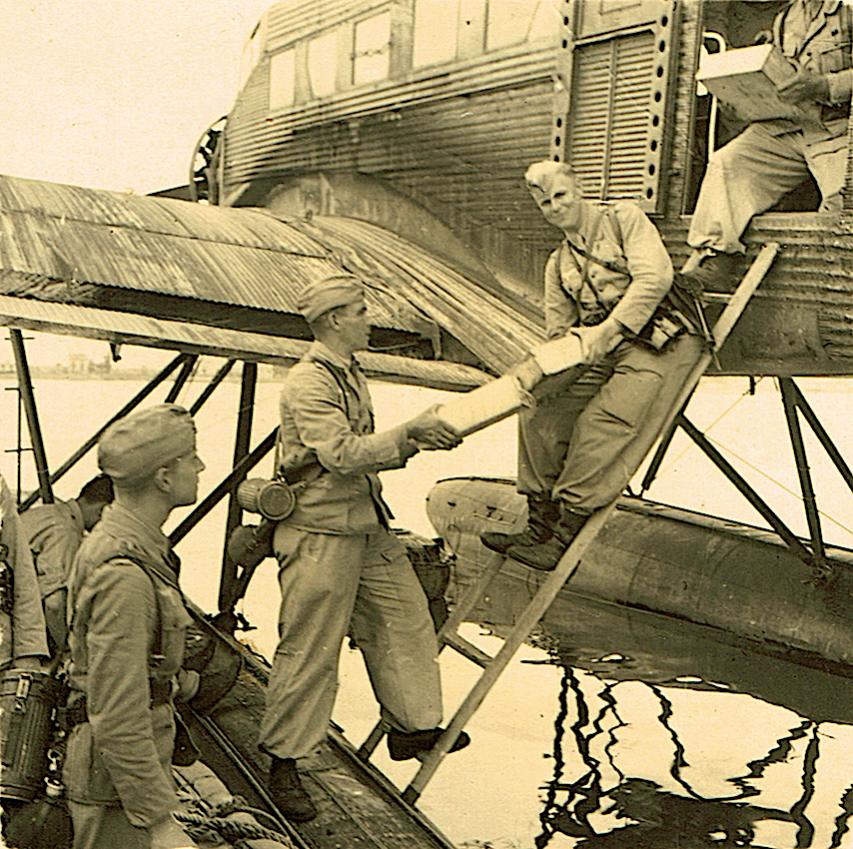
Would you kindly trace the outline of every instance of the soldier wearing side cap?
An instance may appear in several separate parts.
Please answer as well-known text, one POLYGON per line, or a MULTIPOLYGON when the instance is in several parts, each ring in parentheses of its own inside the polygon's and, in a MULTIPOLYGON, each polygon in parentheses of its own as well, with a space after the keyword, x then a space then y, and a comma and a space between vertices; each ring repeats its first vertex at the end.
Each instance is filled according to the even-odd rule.
MULTIPOLYGON (((272 756, 269 789, 278 807, 292 821, 306 821, 316 816, 316 809, 301 781, 295 760, 310 753, 326 736, 337 687, 337 667, 342 640, 349 631, 364 655, 374 692, 391 727, 387 740, 392 759, 404 760, 432 747, 440 735, 441 694, 435 634, 424 594, 401 543, 388 531, 391 514, 382 497, 377 471, 401 467, 420 449, 450 449, 460 442, 458 435, 438 418, 434 407, 403 425, 376 434, 368 385, 352 353, 367 347, 370 329, 362 284, 352 275, 340 275, 307 286, 298 305, 316 339, 302 360, 290 370, 282 388, 280 437, 283 471, 290 482, 305 481, 292 514, 276 527, 273 541, 282 595, 279 634, 261 730, 261 748, 272 756)), ((463 733, 454 744, 457 750, 469 741, 463 733)))
POLYGON ((69 742, 63 775, 74 827, 74 849, 149 849, 174 849, 195 845, 170 815, 179 804, 170 770, 175 734, 173 699, 189 698, 198 684, 198 674, 181 672, 186 628, 190 621, 178 583, 178 563, 161 529, 173 508, 196 502, 199 473, 205 468, 196 452, 195 426, 187 410, 167 403, 131 414, 108 427, 98 445, 98 466, 114 481, 115 501, 82 544, 73 563, 69 582, 71 695, 68 708, 69 742))
POLYGON ((544 290, 546 332, 551 340, 570 333, 581 338, 587 360, 580 376, 575 368, 543 381, 536 394, 543 394, 540 403, 519 415, 518 489, 528 500, 528 527, 519 534, 482 533, 483 545, 538 570, 551 571, 591 513, 620 495, 657 434, 676 395, 703 348, 698 326, 672 301, 673 266, 657 230, 636 203, 624 202, 603 208, 584 199, 578 177, 569 164, 545 161, 532 164, 525 174, 528 189, 546 220, 561 230, 565 239, 546 264, 544 290))

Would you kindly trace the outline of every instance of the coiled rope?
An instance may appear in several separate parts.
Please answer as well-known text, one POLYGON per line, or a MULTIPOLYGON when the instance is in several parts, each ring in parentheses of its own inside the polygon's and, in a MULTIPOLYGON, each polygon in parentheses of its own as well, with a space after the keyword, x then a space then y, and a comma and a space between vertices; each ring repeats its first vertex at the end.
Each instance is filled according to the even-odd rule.
POLYGON ((187 826, 191 836, 195 839, 201 837, 203 832, 213 831, 229 842, 248 839, 264 839, 277 842, 288 849, 295 849, 294 845, 284 833, 257 824, 238 821, 220 816, 208 816, 186 813, 175 813, 174 816, 177 821, 187 826))

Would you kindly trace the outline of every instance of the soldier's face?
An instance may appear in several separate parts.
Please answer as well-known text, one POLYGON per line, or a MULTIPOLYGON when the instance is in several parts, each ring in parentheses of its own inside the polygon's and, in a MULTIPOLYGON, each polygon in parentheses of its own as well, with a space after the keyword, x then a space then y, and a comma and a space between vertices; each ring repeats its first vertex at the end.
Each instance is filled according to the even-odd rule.
POLYGON ((536 185, 529 184, 528 187, 534 200, 547 221, 565 231, 570 232, 578 230, 582 222, 583 200, 576 180, 568 175, 561 173, 543 176, 536 185))
POLYGON ((195 503, 198 496, 198 489, 199 475, 206 468, 195 449, 177 458, 170 466, 170 479, 174 506, 183 506, 195 503))
POLYGON ((363 350, 368 347, 370 331, 370 324, 366 305, 363 299, 337 309, 335 315, 336 329, 347 348, 351 351, 363 350))

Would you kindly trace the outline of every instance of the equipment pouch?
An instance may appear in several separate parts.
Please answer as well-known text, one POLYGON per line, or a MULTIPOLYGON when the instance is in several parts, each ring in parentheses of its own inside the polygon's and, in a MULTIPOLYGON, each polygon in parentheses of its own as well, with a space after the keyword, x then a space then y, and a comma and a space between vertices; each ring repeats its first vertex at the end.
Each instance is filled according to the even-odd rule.
POLYGON ((232 531, 228 541, 227 548, 228 556, 234 563, 246 568, 254 568, 267 557, 272 557, 274 553, 272 544, 275 522, 263 518, 258 525, 240 525, 232 531))

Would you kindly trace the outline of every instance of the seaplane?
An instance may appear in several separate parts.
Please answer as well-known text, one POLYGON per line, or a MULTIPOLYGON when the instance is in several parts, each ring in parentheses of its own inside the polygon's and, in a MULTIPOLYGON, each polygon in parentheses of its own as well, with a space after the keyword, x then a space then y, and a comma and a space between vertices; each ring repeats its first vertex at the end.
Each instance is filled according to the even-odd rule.
MULTIPOLYGON (((518 410, 519 363, 556 369, 553 358, 537 357, 544 344, 541 268, 559 238, 528 198, 521 175, 533 160, 571 161, 594 201, 636 200, 658 227, 677 267, 686 257, 685 236, 709 154, 743 126, 695 81, 702 55, 751 44, 783 3, 669 0, 601 4, 582 0, 293 0, 270 7, 247 41, 240 87, 231 111, 204 130, 192 151, 187 184, 144 197, 0 176, 0 324, 8 326, 39 486, 19 507, 51 500, 53 487, 94 445, 107 425, 168 385, 167 400, 177 400, 201 356, 224 360, 191 408, 200 410, 233 369, 241 370, 233 466, 171 534, 173 543, 189 551, 194 528, 222 501, 228 505, 222 545, 245 518, 236 488, 248 475, 270 474, 276 431, 251 444, 258 364, 289 366, 304 352, 310 335, 294 304, 305 283, 344 269, 364 280, 373 325, 370 349, 359 358, 370 378, 457 391, 448 405, 472 431, 518 410), (52 466, 46 457, 23 332, 40 331, 103 340, 113 348, 138 345, 175 351, 175 358, 68 458, 52 466)), ((454 735, 481 702, 514 651, 540 622, 559 630, 561 606, 580 596, 622 612, 647 611, 750 643, 759 651, 848 679, 853 665, 853 551, 825 542, 808 450, 825 452, 850 490, 852 469, 796 382, 802 376, 845 377, 853 366, 853 151, 841 213, 818 213, 815 186, 805 183, 747 230, 749 269, 729 290, 704 294, 718 344, 695 375, 655 445, 639 482, 578 536, 579 549, 553 573, 538 575, 483 548, 479 533, 523 527, 525 507, 511 480, 468 475, 441 481, 424 497, 438 540, 405 537, 433 605, 442 642, 482 666, 484 674, 448 728, 454 735), (690 419, 690 398, 702 374, 776 380, 809 533, 797 535, 690 419), (656 476, 674 441, 693 442, 761 517, 761 527, 652 500, 656 476), (506 641, 498 657, 486 656, 455 633, 464 620, 493 623, 506 641), (488 592, 493 581, 514 591, 488 592)), ((322 809, 317 821, 296 827, 277 816, 262 783, 267 766, 255 743, 268 665, 236 637, 241 623, 235 612, 253 572, 225 552, 214 616, 197 609, 192 658, 218 686, 185 717, 205 759, 230 790, 268 812, 290 846, 446 847, 452 845, 415 805, 447 748, 440 743, 402 794, 369 760, 384 731, 380 724, 358 748, 335 727, 308 776, 322 809)))

